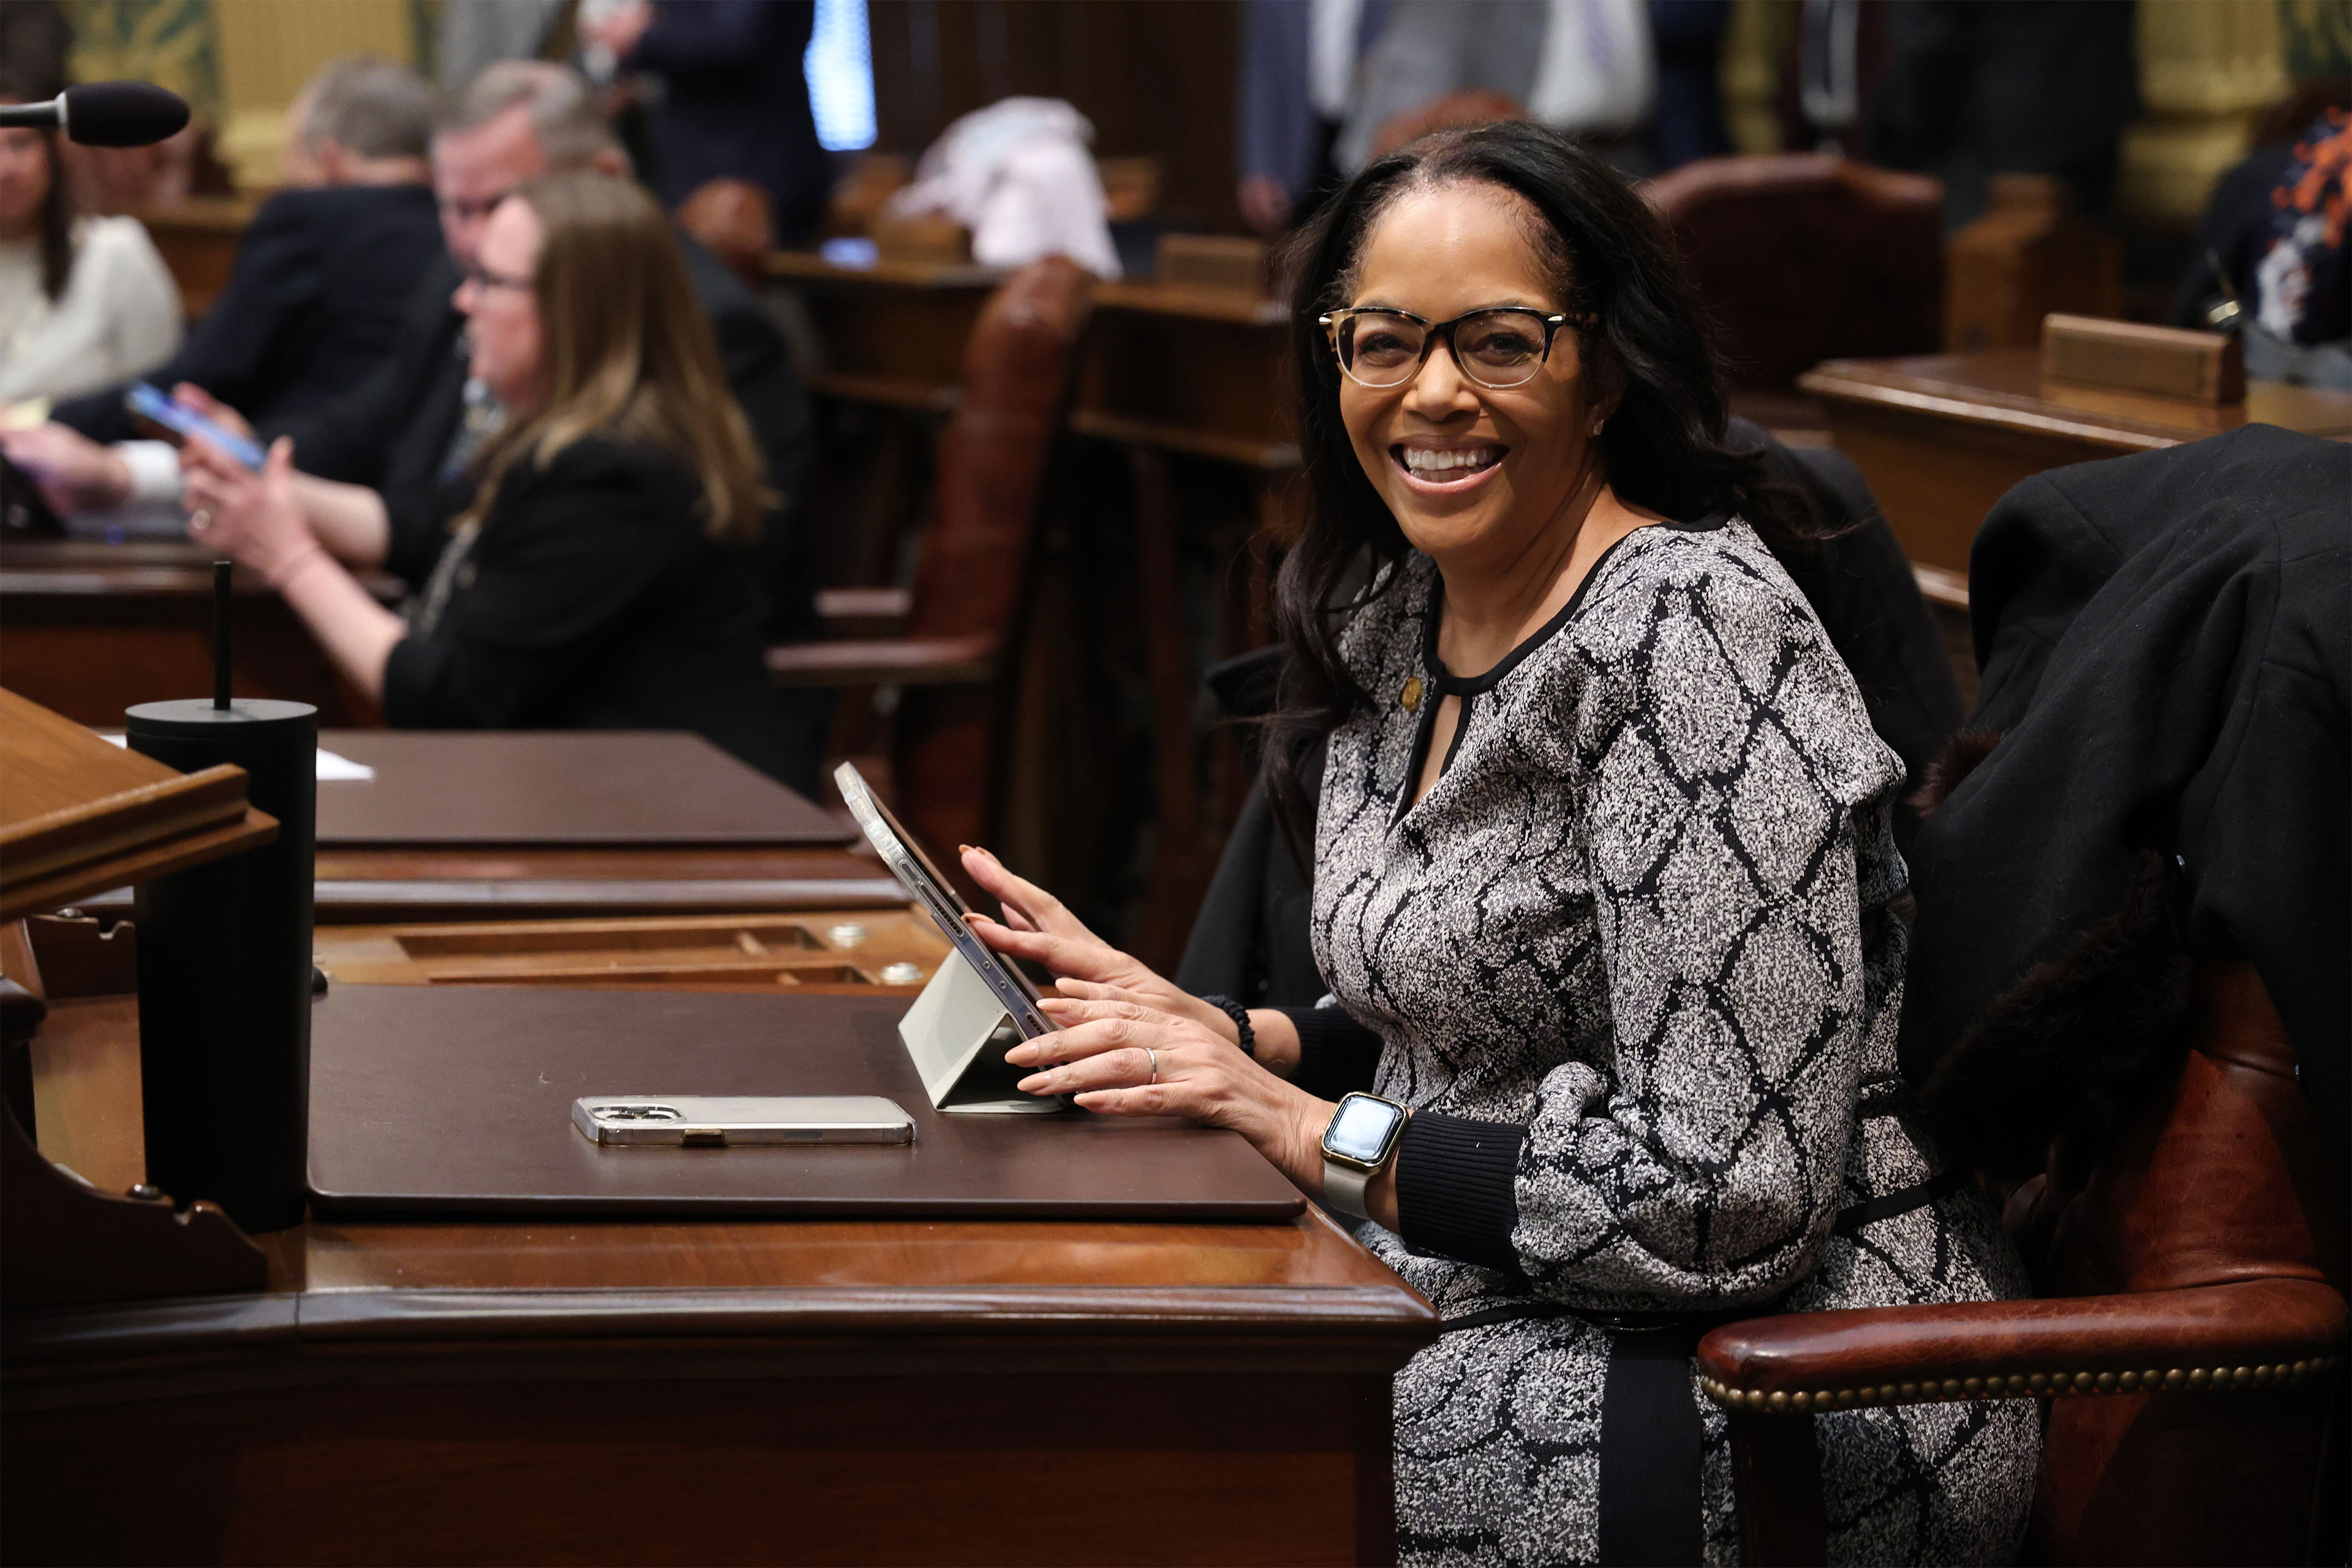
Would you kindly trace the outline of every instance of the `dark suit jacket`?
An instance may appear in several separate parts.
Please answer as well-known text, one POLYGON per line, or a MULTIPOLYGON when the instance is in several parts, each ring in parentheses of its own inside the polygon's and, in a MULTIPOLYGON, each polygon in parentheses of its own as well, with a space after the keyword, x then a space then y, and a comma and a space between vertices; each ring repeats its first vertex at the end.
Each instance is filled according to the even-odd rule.
MULTIPOLYGON (((330 187, 281 192, 262 205, 242 238, 227 287, 172 360, 143 378, 166 390, 180 381, 192 382, 245 414, 266 436, 362 382, 394 348, 408 295, 421 271, 444 253, 432 192, 422 184, 330 187)), ((131 439, 136 433, 118 386, 61 404, 52 416, 95 440, 131 439)))
MULTIPOLYGON (((450 302, 459 277, 445 251, 438 250, 408 293, 395 347, 367 379, 334 402, 307 411, 283 427, 296 438, 296 464, 308 473, 377 488, 396 524, 390 564, 418 586, 444 542, 436 529, 448 510, 437 498, 451 477, 440 471, 461 417, 467 368, 462 318, 450 302), (403 538, 403 528, 426 527, 422 538, 403 538)), ((765 626, 772 640, 803 639, 815 632, 814 556, 798 525, 798 502, 813 438, 812 415, 782 331, 759 300, 706 249, 680 237, 691 282, 712 323, 731 389, 766 459, 769 484, 786 498, 787 506, 766 521, 754 567, 769 601, 765 626)))
POLYGON ((761 185, 771 195, 779 243, 806 246, 815 234, 835 172, 816 134, 803 65, 814 22, 814 0, 658 0, 651 25, 631 55, 632 68, 661 73, 667 89, 650 114, 660 191, 665 205, 674 208, 703 183, 720 176, 745 179, 761 185))
MULTIPOLYGON (((2189 948, 2200 956, 2251 959, 2279 1010, 2342 1181, 2352 1156, 2352 1011, 2345 957, 2352 949, 2352 533, 2346 525, 2352 448, 2272 426, 2253 425, 2193 444, 2052 470, 2021 482, 1995 504, 1970 552, 1971 615, 1982 684, 1969 726, 2000 740, 1932 815, 1906 851, 1917 902, 1899 1049, 1905 1075, 1919 1084, 1990 1015, 2030 992, 2036 965, 2067 958, 2084 932, 2116 911, 2144 852, 2178 858, 2189 948)), ((2057 1127, 2105 1070, 2095 1032, 2068 1016, 2047 1051, 2002 1082, 2057 1127)))
MULTIPOLYGON (((385 672, 383 711, 395 727, 690 729, 788 784, 807 771, 782 697, 765 677, 760 599, 738 551, 711 542, 694 513, 700 482, 667 454, 591 437, 562 450, 544 470, 527 458, 509 469, 434 626, 417 628, 393 648, 385 672)), ((444 531, 446 517, 433 516, 423 526, 444 531)))

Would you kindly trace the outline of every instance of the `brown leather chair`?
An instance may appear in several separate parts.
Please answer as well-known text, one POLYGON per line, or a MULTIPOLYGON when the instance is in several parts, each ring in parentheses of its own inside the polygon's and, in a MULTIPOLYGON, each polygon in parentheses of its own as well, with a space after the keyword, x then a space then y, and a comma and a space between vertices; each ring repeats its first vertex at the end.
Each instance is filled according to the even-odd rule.
POLYGON ((763 287, 766 255, 774 247, 772 204, 766 191, 752 182, 733 178, 718 178, 700 184, 679 204, 675 216, 680 228, 712 253, 757 294, 763 287))
POLYGON ((2131 1112, 2105 1143, 2082 1186, 2058 1196, 2043 1300, 1793 1314, 1728 1325, 1706 1336, 1698 1353, 1704 1391, 1729 1413, 1745 1563, 1752 1567, 1822 1561, 1826 1535, 1811 1412, 1975 1398, 2051 1399, 2027 1558, 2044 1563, 2278 1563, 2311 1562, 2321 1487, 2344 1467, 2343 1435, 2328 1431, 2346 1363, 2345 1223, 2279 1014, 2250 963, 2207 962, 2199 970, 2196 1036, 2174 1083, 2131 1112))
POLYGON ((1000 753, 1041 489, 1062 420, 1079 344, 1090 315, 1092 279, 1068 259, 1053 256, 1019 269, 1004 280, 982 309, 965 352, 961 395, 940 442, 933 520, 921 545, 912 591, 851 589, 819 595, 818 610, 837 626, 895 625, 895 636, 776 646, 768 652, 769 669, 778 684, 903 689, 892 722, 890 794, 908 826, 934 849, 989 841, 1001 805, 1000 753))
POLYGON ((1694 287, 1715 318, 1738 391, 1785 395, 1802 373, 1826 359, 1935 353, 1940 342, 1944 266, 1941 228, 1942 185, 1931 178, 1873 167, 1832 154, 1781 154, 1700 160, 1650 181, 1645 194, 1676 234, 1694 287))

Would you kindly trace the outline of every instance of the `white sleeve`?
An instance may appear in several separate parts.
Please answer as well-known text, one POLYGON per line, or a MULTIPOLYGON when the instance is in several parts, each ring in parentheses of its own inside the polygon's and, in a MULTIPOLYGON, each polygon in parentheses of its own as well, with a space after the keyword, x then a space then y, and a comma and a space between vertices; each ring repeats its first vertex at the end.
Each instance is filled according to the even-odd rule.
POLYGON ((109 294, 126 378, 167 362, 179 347, 184 334, 184 306, 178 285, 144 227, 135 218, 102 220, 116 227, 112 244, 114 278, 109 294))
POLYGON ((0 396, 68 398, 110 386, 151 369, 175 352, 182 335, 177 289, 143 227, 130 218, 99 218, 87 223, 68 286, 33 337, 8 363, 0 396))
POLYGON ((176 449, 169 443, 152 440, 136 440, 115 444, 113 450, 123 460, 131 477, 131 500, 135 502, 176 503, 184 490, 184 479, 176 449))

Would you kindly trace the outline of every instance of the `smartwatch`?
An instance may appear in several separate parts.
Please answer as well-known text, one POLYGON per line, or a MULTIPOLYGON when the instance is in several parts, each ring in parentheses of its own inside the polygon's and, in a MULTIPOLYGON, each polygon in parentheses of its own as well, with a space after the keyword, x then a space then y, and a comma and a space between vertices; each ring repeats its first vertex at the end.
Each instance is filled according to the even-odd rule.
POLYGON ((1326 1197, 1330 1205, 1359 1218, 1370 1218, 1364 1194, 1370 1182, 1393 1160, 1410 1113, 1405 1107, 1379 1096, 1350 1091, 1340 1100, 1321 1138, 1326 1197))

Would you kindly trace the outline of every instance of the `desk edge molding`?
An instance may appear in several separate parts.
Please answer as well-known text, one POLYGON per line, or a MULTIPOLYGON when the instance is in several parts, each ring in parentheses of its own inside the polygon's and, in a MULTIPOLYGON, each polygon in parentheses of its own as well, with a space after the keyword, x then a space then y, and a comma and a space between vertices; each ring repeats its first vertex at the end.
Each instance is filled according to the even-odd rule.
POLYGON ((11 1372, 152 1355, 247 1351, 300 1345, 414 1342, 897 1338, 946 1334, 985 1339, 1068 1333, 1112 1339, 1183 1330, 1189 1338, 1433 1337, 1441 1322, 1434 1309, 1400 1280, 1395 1285, 1131 1287, 856 1287, 825 1289, 338 1289, 49 1309, 8 1315, 4 1364, 11 1372))

